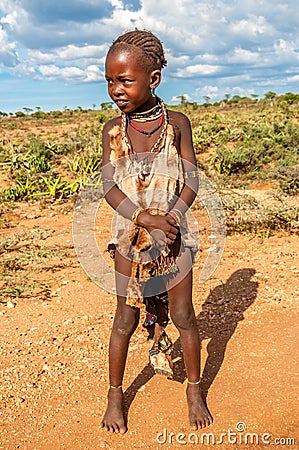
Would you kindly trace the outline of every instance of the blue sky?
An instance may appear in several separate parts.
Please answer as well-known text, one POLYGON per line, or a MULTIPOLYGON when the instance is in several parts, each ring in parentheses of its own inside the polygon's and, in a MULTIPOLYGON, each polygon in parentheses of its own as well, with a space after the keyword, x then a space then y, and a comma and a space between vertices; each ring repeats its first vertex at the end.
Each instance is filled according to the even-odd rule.
POLYGON ((191 101, 204 102, 204 97, 209 96, 213 102, 225 98, 226 94, 245 96, 256 94, 261 97, 270 90, 279 94, 287 92, 299 93, 299 10, 297 0, 230 0, 226 1, 204 0, 125 0, 0 0, 0 111, 14 112, 28 106, 33 109, 39 107, 46 111, 56 109, 83 107, 89 108, 109 100, 104 79, 104 65, 105 55, 110 44, 118 35, 135 27, 152 31, 161 39, 165 48, 168 65, 163 71, 163 80, 157 93, 168 103, 175 103, 178 95, 185 95, 191 101))

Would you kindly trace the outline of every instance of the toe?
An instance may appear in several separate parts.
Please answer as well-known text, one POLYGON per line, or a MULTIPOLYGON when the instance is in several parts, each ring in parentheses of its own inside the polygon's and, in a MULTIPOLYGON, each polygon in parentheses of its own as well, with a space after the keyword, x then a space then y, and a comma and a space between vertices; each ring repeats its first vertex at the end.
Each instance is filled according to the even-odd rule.
POLYGON ((119 428, 117 423, 113 423, 113 425, 112 425, 114 433, 118 434, 119 432, 119 428))
POLYGON ((198 429, 198 425, 196 419, 194 418, 190 418, 190 426, 192 430, 196 431, 198 429))
POLYGON ((123 426, 119 428, 119 433, 121 434, 125 434, 127 430, 128 429, 124 426, 123 426))

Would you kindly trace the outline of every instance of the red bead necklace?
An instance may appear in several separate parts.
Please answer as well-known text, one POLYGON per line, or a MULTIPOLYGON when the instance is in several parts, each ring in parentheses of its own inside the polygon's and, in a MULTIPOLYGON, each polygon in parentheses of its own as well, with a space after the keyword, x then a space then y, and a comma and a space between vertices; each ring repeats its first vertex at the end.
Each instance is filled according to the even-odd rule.
POLYGON ((133 123, 129 115, 127 113, 126 117, 127 123, 133 127, 131 128, 133 128, 140 133, 141 133, 148 136, 149 137, 154 133, 162 126, 164 119, 164 113, 162 113, 161 117, 157 126, 152 129, 153 130, 147 131, 142 129, 133 123))

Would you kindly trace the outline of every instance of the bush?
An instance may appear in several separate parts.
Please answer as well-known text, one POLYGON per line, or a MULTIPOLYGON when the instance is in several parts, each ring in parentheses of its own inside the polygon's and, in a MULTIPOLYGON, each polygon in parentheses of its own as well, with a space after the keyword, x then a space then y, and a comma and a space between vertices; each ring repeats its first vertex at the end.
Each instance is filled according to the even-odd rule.
POLYGON ((274 175, 278 179, 280 188, 282 189, 282 191, 289 195, 294 195, 299 194, 299 167, 297 166, 291 167, 287 167, 279 166, 274 173, 274 175))

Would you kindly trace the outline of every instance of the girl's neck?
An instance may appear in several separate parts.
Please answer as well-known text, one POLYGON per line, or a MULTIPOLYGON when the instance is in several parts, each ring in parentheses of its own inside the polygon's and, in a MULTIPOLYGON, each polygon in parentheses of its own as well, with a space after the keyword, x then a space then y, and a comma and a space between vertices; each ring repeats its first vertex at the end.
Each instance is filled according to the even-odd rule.
POLYGON ((161 101, 159 98, 155 98, 156 104, 152 107, 151 108, 141 112, 137 112, 135 111, 127 115, 127 117, 128 121, 133 120, 139 121, 142 122, 155 120, 161 117, 162 115, 162 106, 161 101))
POLYGON ((156 96, 151 96, 147 102, 131 113, 128 115, 140 114, 140 115, 149 113, 149 112, 159 104, 159 98, 156 96))

